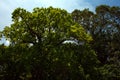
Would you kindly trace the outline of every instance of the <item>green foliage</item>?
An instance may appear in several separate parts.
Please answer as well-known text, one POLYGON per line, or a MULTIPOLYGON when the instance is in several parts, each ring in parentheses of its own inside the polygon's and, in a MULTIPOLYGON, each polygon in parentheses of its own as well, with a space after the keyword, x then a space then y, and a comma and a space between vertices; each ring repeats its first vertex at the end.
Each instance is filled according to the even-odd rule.
POLYGON ((58 8, 48 7, 50 8, 34 8, 32 12, 26 11, 26 10, 22 8, 16 8, 12 14, 12 19, 13 23, 9 26, 6 26, 3 31, 0 32, 0 38, 4 37, 11 42, 9 46, 1 45, 0 46, 0 79, 3 80, 10 80, 8 79, 15 80, 116 80, 114 79, 119 80, 120 78, 120 69, 119 71, 120 63, 120 62, 119 35, 120 31, 119 24, 120 19, 119 14, 119 7, 110 7, 105 5, 101 5, 101 6, 96 7, 96 12, 95 14, 87 9, 82 10, 84 11, 76 10, 71 13, 69 13, 65 10, 58 8))
POLYGON ((92 37, 88 34, 86 33, 85 29, 77 24, 76 24, 72 26, 71 25, 71 30, 70 34, 74 37, 76 38, 74 39, 78 39, 80 41, 88 42, 92 41, 92 37))
POLYGON ((119 70, 120 64, 119 66, 120 58, 119 60, 120 54, 119 55, 120 51, 119 45, 120 43, 119 39, 120 29, 119 30, 120 22, 120 7, 115 6, 111 7, 106 5, 101 5, 96 7, 96 13, 94 13, 86 9, 82 11, 78 10, 74 10, 72 13, 73 20, 78 23, 82 25, 87 32, 91 35, 93 39, 92 42, 90 42, 92 49, 96 52, 98 59, 99 61, 100 59, 101 64, 100 68, 98 70, 98 74, 101 75, 101 79, 100 77, 99 80, 119 80, 119 76, 120 72, 115 70, 119 70))
POLYGON ((70 15, 67 11, 56 8, 48 7, 50 8, 35 8, 34 7, 33 12, 29 12, 24 9, 20 8, 15 9, 15 10, 12 14, 13 24, 4 28, 5 29, 1 32, 3 36, 5 36, 6 39, 10 41, 10 46, 3 48, 2 44, 1 47, 3 52, 0 52, 1 62, 3 62, 4 63, 0 66, 4 69, 1 69, 0 78, 3 80, 10 79, 14 80, 19 79, 26 80, 62 80, 73 79, 80 80, 78 79, 84 80, 89 73, 90 76, 91 71, 95 68, 94 64, 97 64, 97 60, 94 50, 93 52, 90 48, 86 48, 88 47, 88 42, 92 41, 92 37, 85 32, 84 28, 72 20, 71 13, 70 15), (77 40, 78 42, 77 44, 71 43, 63 43, 68 40, 77 40), (80 46, 79 43, 81 41, 85 43, 85 45, 83 44, 85 46, 80 46), (84 65, 88 65, 90 71, 86 70, 88 68, 84 65), (91 63, 87 64, 88 60, 91 63))

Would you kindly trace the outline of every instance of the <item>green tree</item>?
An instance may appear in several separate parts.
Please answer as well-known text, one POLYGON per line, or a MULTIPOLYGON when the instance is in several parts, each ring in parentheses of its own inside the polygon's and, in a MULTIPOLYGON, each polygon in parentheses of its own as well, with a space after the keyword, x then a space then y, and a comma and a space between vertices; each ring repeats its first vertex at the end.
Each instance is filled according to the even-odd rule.
POLYGON ((104 63, 107 61, 107 57, 111 55, 111 53, 113 53, 120 50, 119 49, 119 48, 117 44, 119 44, 119 40, 118 42, 119 37, 116 36, 119 36, 119 32, 120 32, 119 28, 120 24, 119 25, 120 21, 119 13, 120 8, 118 7, 114 7, 116 6, 111 7, 106 5, 101 5, 97 7, 96 8, 96 13, 94 13, 88 10, 89 9, 82 10, 84 11, 76 10, 72 12, 73 19, 76 23, 77 22, 83 26, 88 33, 92 35, 93 41, 91 44, 92 44, 93 48, 98 54, 98 56, 101 62, 104 63))
POLYGON ((97 54, 98 58, 100 61, 102 65, 100 69, 100 71, 102 75, 102 77, 105 76, 100 80, 106 80, 110 79, 111 80, 116 79, 118 80, 120 72, 115 70, 117 69, 118 71, 120 66, 119 64, 120 58, 119 60, 120 54, 119 55, 120 51, 118 44, 119 46, 120 42, 119 44, 119 38, 120 28, 119 30, 120 22, 120 7, 115 6, 111 7, 106 5, 101 5, 96 7, 96 13, 92 13, 91 11, 87 10, 86 9, 82 11, 78 10, 74 10, 72 13, 73 20, 78 23, 82 25, 87 32, 92 35, 93 40, 90 44, 97 54), (109 69, 106 68, 110 67, 109 68, 109 69), (105 77, 106 75, 108 77, 105 77), (114 65, 114 69, 113 67, 114 65), (114 74, 114 78, 113 76, 114 74))
POLYGON ((72 79, 80 80, 78 79, 84 80, 88 79, 90 80, 95 79, 97 71, 97 65, 99 62, 96 57, 94 50, 92 50, 88 43, 92 42, 92 38, 85 30, 81 25, 72 20, 72 18, 71 14, 66 11, 59 8, 53 8, 51 7, 47 8, 34 8, 32 13, 22 8, 16 8, 12 14, 12 18, 13 24, 10 25, 5 27, 1 34, 3 36, 8 40, 10 41, 10 45, 6 48, 4 48, 0 49, 6 52, 0 52, 1 58, 1 62, 5 59, 4 64, 1 64, 5 69, 1 71, 1 76, 0 76, 2 80, 10 79, 14 80, 18 79, 27 80, 63 80, 72 79), (72 42, 70 43, 66 43, 70 41, 72 42))

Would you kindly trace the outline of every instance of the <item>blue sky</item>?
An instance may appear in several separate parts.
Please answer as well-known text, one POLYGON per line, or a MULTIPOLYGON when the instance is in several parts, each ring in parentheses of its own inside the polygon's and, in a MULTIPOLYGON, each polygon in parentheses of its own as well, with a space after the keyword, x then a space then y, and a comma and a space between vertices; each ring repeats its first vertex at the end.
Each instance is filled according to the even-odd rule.
POLYGON ((32 11, 33 8, 38 7, 47 7, 51 6, 65 9, 69 12, 71 12, 75 9, 79 9, 82 10, 86 8, 89 8, 89 10, 94 11, 96 6, 103 4, 109 5, 112 6, 120 6, 120 0, 0 0, 0 31, 4 29, 5 26, 9 26, 12 22, 11 21, 11 14, 14 10, 15 9, 19 7, 25 8, 26 10, 31 11, 32 11))

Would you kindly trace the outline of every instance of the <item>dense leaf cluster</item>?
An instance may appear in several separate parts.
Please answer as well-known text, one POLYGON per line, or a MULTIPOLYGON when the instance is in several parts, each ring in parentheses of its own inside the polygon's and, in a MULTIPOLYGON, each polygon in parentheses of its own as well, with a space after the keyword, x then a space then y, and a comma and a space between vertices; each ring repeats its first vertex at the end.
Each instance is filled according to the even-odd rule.
POLYGON ((120 8, 118 7, 112 7, 104 5, 100 6, 96 7, 96 13, 94 13, 88 10, 89 9, 84 9, 83 11, 77 10, 75 10, 71 13, 69 13, 65 10, 58 8, 48 7, 50 8, 34 8, 32 12, 27 11, 22 8, 16 8, 12 14, 13 25, 12 23, 10 26, 6 26, 2 32, 0 32, 0 37, 4 36, 6 39, 10 41, 10 46, 0 45, 0 79, 3 80, 119 80, 120 78, 120 50, 119 46, 120 42, 119 40, 120 26, 120 8))

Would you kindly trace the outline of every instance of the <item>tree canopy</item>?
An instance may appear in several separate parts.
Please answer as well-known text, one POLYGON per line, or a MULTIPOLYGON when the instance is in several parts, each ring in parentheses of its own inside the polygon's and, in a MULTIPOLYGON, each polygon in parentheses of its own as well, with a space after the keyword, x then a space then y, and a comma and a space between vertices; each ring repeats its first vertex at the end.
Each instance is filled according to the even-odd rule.
POLYGON ((120 8, 115 6, 111 7, 106 5, 101 5, 97 7, 96 8, 96 13, 88 10, 90 9, 85 9, 81 11, 76 9, 72 13, 68 13, 67 11, 63 9, 50 7, 46 8, 35 8, 30 12, 22 8, 18 8, 13 11, 12 15, 12 19, 13 23, 9 26, 6 26, 3 31, 0 32, 0 36, 6 38, 9 42, 10 40, 10 45, 8 46, 3 45, 5 44, 0 45, 0 79, 3 80, 9 80, 7 79, 16 80, 119 80, 120 78, 120 50, 119 46, 120 42, 119 43, 120 23, 120 8))

